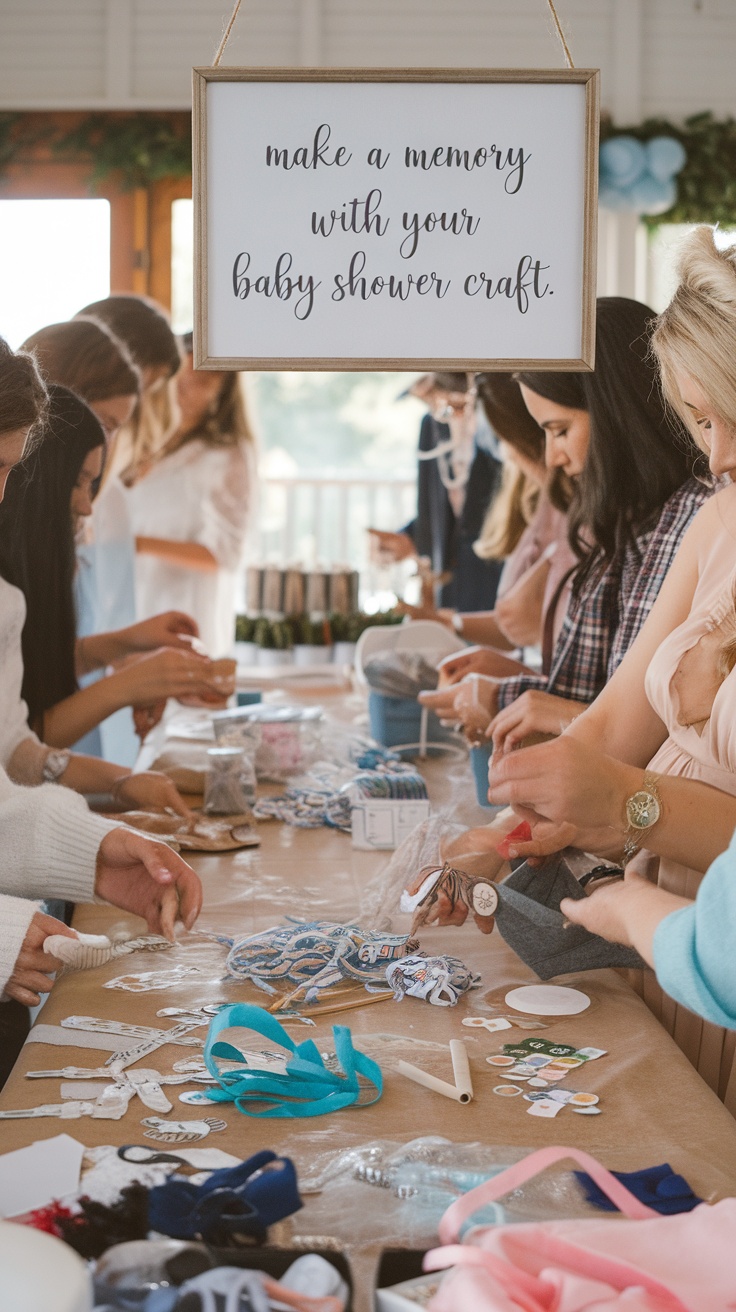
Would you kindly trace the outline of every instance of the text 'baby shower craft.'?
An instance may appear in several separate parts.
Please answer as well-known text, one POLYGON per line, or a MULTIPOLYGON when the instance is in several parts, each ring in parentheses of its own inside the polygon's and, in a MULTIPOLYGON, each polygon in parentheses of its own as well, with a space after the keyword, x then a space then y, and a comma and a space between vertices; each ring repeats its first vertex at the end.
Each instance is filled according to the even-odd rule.
MULTIPOLYGON (((406 209, 389 214, 382 187, 373 187, 364 195, 341 199, 327 211, 312 209, 302 222, 311 237, 324 240, 349 233, 385 243, 378 249, 379 261, 383 250, 405 262, 413 260, 419 249, 432 255, 432 235, 440 234, 464 240, 477 236, 484 219, 465 204, 453 209, 406 209)), ((367 250, 354 250, 345 265, 331 274, 325 290, 332 302, 367 301, 381 296, 400 304, 418 296, 444 300, 455 280, 435 268, 397 272, 373 263, 367 250)), ((405 145, 397 154, 400 171, 427 173, 437 169, 470 173, 486 167, 497 175, 507 196, 520 193, 531 154, 521 146, 499 146, 495 144, 469 147, 405 145)), ((255 268, 251 250, 239 250, 232 265, 232 294, 241 301, 262 297, 288 303, 296 320, 306 321, 312 313, 318 289, 326 283, 313 272, 295 269, 292 251, 281 251, 266 268, 255 268)), ((519 313, 526 314, 531 301, 553 293, 543 275, 550 267, 539 258, 521 251, 514 267, 489 271, 476 265, 460 280, 458 293, 466 297, 501 298, 511 302, 519 313)), ((285 172, 348 168, 356 154, 345 144, 334 145, 331 124, 320 123, 310 143, 294 146, 267 144, 264 149, 264 167, 285 172)), ((393 152, 377 145, 366 151, 365 164, 381 172, 388 167, 393 152)))

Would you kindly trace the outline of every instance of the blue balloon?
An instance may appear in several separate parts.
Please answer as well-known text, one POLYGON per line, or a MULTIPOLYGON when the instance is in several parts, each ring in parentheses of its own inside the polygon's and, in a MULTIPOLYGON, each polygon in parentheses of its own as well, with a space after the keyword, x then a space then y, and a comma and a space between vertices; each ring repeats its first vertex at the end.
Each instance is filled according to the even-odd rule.
POLYGON ((637 208, 629 194, 628 189, 621 189, 602 180, 599 187, 599 206, 610 210, 622 212, 637 208))
POLYGON ((663 213, 670 209, 675 202, 677 193, 676 185, 673 179, 663 181, 648 174, 637 180, 629 190, 633 206, 641 213, 651 215, 663 213))
POLYGON ((606 180, 620 187, 627 187, 647 170, 647 157, 643 145, 632 136, 621 135, 609 139, 601 146, 599 159, 602 173, 606 180))
POLYGON ((668 181, 682 170, 687 158, 685 149, 677 139, 666 136, 651 138, 646 147, 647 170, 654 177, 662 181, 668 181))

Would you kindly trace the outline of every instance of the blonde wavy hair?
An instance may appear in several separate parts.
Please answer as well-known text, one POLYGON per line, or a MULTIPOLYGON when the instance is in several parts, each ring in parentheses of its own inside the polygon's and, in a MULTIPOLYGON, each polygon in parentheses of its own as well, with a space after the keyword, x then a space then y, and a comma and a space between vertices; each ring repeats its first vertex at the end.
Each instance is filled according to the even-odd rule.
POLYGON ((685 374, 693 379, 725 422, 736 427, 736 245, 719 251, 715 241, 713 228, 703 225, 694 229, 683 242, 678 259, 679 284, 670 303, 659 317, 651 343, 659 367, 665 399, 682 420, 701 450, 706 449, 691 410, 685 404, 679 389, 678 375, 685 374))
POLYGON ((510 556, 518 544, 524 531, 532 521, 538 505, 541 488, 539 484, 534 482, 510 459, 504 463, 500 490, 486 513, 479 537, 473 544, 474 553, 483 560, 502 560, 510 556))

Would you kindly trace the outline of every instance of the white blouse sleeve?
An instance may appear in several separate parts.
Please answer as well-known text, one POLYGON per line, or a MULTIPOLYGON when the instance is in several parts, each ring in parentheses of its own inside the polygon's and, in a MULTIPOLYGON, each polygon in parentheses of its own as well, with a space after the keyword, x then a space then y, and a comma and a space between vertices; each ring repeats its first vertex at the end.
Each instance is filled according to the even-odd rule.
POLYGON ((208 460, 201 462, 202 484, 200 489, 202 524, 198 541, 212 552, 221 568, 235 571, 241 563, 254 496, 255 462, 249 444, 241 442, 238 446, 213 451, 208 460))

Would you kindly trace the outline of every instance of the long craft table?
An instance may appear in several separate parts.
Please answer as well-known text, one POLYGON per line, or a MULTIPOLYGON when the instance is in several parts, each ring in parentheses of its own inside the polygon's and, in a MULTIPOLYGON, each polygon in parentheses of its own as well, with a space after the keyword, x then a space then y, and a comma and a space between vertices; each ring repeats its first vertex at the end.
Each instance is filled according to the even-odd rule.
MULTIPOLYGON (((316 1153, 375 1139, 391 1139, 401 1143, 422 1134, 530 1149, 552 1144, 572 1145, 594 1153, 608 1168, 628 1170, 668 1162, 706 1199, 736 1192, 736 1124, 625 981, 611 970, 560 978, 588 992, 593 1004, 583 1015, 554 1021, 542 1037, 576 1045, 602 1047, 608 1055, 576 1070, 568 1085, 600 1094, 601 1116, 579 1116, 565 1108, 553 1121, 529 1116, 525 1099, 495 1096, 500 1073, 483 1059, 527 1034, 516 1028, 495 1033, 461 1027, 462 1016, 478 1014, 484 999, 497 1000, 508 988, 535 979, 496 934, 484 938, 471 922, 460 928, 435 929, 421 935, 424 949, 452 953, 482 975, 483 987, 452 1008, 435 1007, 419 1000, 385 1001, 321 1019, 316 1028, 290 1023, 289 1032, 299 1041, 313 1037, 321 1051, 332 1048, 331 1023, 349 1024, 357 1048, 365 1035, 368 1052, 382 1062, 378 1034, 404 1037, 405 1059, 451 1081, 450 1052, 421 1047, 415 1040, 444 1045, 455 1036, 467 1041, 476 1099, 465 1107, 409 1082, 393 1069, 400 1044, 389 1043, 383 1098, 370 1107, 348 1109, 319 1119, 260 1121, 241 1115, 232 1105, 215 1104, 212 1113, 227 1120, 227 1130, 202 1142, 245 1157, 266 1145, 294 1157, 301 1169, 316 1153)), ((191 859, 204 883, 205 901, 199 927, 234 937, 269 928, 288 914, 309 919, 356 920, 365 886, 389 862, 391 854, 354 851, 349 836, 329 829, 304 830, 271 821, 260 824, 262 847, 220 856, 202 855, 191 859)), ((224 980, 225 949, 193 932, 165 954, 136 953, 94 970, 69 974, 59 979, 39 1019, 51 1025, 74 1013, 157 1026, 175 1023, 155 1017, 159 1007, 240 1001, 269 1003, 253 985, 224 980), (135 971, 169 968, 177 964, 198 966, 201 972, 164 992, 132 993, 101 988, 104 981, 135 971)), ((65 1131, 89 1145, 143 1142, 140 1120, 150 1113, 134 1098, 120 1121, 37 1119, 0 1122, 0 1150, 7 1151, 65 1131)), ((107 1053, 81 1048, 27 1044, 0 1098, 0 1108, 15 1108, 59 1101, 59 1080, 26 1080, 26 1070, 103 1064, 107 1053)), ((434 758, 423 766, 433 804, 439 807, 462 794, 464 816, 482 824, 488 814, 468 802, 474 788, 467 762, 434 758)), ((376 1249, 362 1244, 353 1219, 332 1235, 350 1254, 356 1283, 355 1309, 368 1312, 376 1249)), ((141 922, 110 907, 79 906, 73 924, 87 932, 141 931, 141 922)), ((167 1046, 142 1062, 164 1072, 193 1049, 167 1046)), ((307 1198, 296 1220, 299 1234, 324 1234, 318 1220, 309 1228, 314 1199, 307 1198)), ((174 1118, 191 1119, 208 1113, 178 1103, 179 1086, 168 1088, 174 1118)), ((394 930, 408 930, 408 918, 392 913, 394 930)), ((358 1181, 355 1190, 371 1189, 358 1181)))

